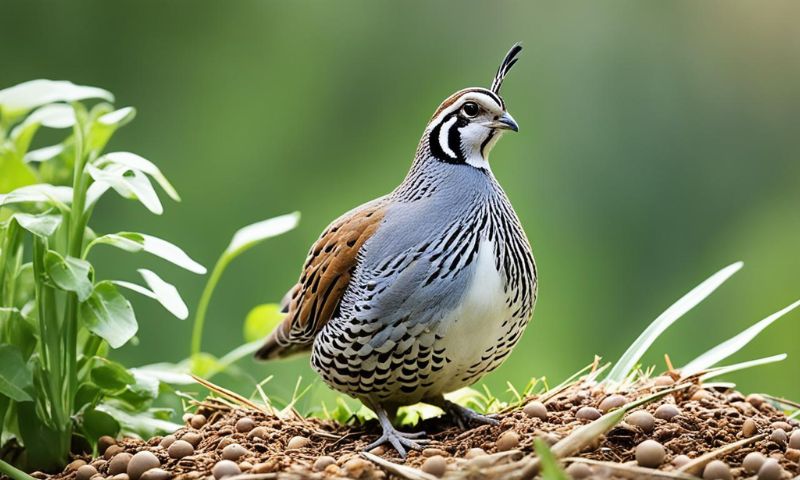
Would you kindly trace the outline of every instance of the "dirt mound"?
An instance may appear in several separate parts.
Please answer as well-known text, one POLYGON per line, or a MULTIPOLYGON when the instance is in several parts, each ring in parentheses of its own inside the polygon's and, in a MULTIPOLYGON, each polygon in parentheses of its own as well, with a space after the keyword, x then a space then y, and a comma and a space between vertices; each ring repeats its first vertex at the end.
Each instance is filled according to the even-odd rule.
MULTIPOLYGON (((124 468, 128 455, 146 451, 156 456, 162 469, 145 472, 140 480, 188 479, 239 474, 244 478, 350 478, 371 479, 394 478, 492 478, 525 477, 537 470, 525 468, 534 456, 532 444, 537 436, 552 445, 598 417, 604 411, 642 397, 661 387, 651 380, 617 396, 610 396, 595 387, 574 385, 555 395, 545 395, 543 405, 533 403, 499 414, 500 424, 462 431, 440 418, 428 420, 421 425, 433 442, 424 452, 412 451, 404 461, 390 448, 377 447, 367 461, 360 451, 380 433, 377 421, 361 426, 343 426, 330 421, 294 416, 284 418, 251 409, 229 406, 225 402, 208 401, 199 405, 196 416, 171 436, 144 441, 125 439, 107 448, 104 457, 78 459, 62 473, 49 478, 87 480, 105 478, 135 480, 141 467, 124 468), (91 467, 75 470, 86 461, 91 467)), ((759 478, 790 479, 800 474, 800 425, 759 396, 744 397, 740 392, 693 385, 629 413, 623 421, 563 463, 573 477, 612 478, 690 478, 694 475, 708 478, 756 478, 753 469, 765 465, 759 478), (748 472, 741 464, 752 451, 761 454, 748 456, 748 472), (638 448, 646 440, 656 441, 638 448)), ((145 468, 153 466, 151 455, 141 454, 145 468)))

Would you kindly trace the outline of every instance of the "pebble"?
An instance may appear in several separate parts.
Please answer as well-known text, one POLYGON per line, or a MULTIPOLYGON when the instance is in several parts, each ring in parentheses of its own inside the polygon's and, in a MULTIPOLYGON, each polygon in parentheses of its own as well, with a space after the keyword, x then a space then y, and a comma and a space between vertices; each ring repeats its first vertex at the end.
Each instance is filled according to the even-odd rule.
POLYGON ((225 477, 236 475, 241 473, 239 466, 235 462, 228 460, 222 460, 217 462, 212 469, 212 473, 215 479, 219 480, 225 477))
POLYGON ((299 449, 307 447, 310 443, 310 440, 308 438, 301 436, 294 436, 288 441, 286 449, 299 449))
POLYGON ((89 480, 98 473, 96 468, 90 465, 81 465, 77 470, 76 476, 76 480, 89 480))
POLYGON ((742 433, 743 437, 748 438, 754 435, 757 431, 757 425, 753 419, 749 418, 745 420, 742 426, 742 433))
POLYGON ((765 400, 764 399, 761 395, 755 394, 751 394, 746 397, 746 401, 752 405, 753 407, 758 408, 763 404, 765 400))
POLYGON ((448 456, 448 455, 445 451, 438 448, 427 448, 423 449, 422 454, 425 457, 432 457, 437 455, 442 456, 448 456))
POLYGON ((713 460, 704 468, 703 475, 703 479, 708 480, 732 480, 732 475, 729 466, 725 462, 718 460, 713 460))
POLYGON ((222 451, 221 456, 224 460, 230 460, 235 461, 248 453, 247 449, 239 444, 234 443, 224 447, 222 451))
POLYGON ((65 471, 67 472, 71 472, 75 471, 82 466, 86 465, 87 464, 85 460, 80 459, 76 459, 70 463, 65 467, 65 471))
POLYGON ((464 458, 469 459, 471 459, 487 455, 486 451, 481 448, 471 448, 465 453, 464 458))
POLYGON ((496 442, 496 447, 498 451, 507 451, 516 448, 519 444, 519 435, 512 430, 508 430, 500 435, 496 442))
POLYGON ((642 410, 638 410, 631 413, 626 417, 625 421, 629 424, 637 426, 642 429, 645 433, 649 433, 653 431, 655 424, 655 419, 652 414, 646 411, 642 410))
POLYGON ((194 446, 190 443, 184 440, 175 440, 168 448, 168 454, 171 458, 176 459, 180 459, 194 454, 194 446))
POLYGON ((706 390, 700 389, 693 393, 693 394, 689 400, 698 401, 712 397, 712 394, 706 390))
POLYGON ((675 383, 674 379, 670 376, 666 375, 662 375, 654 378, 654 384, 657 386, 670 386, 674 384, 675 383))
POLYGON ((159 460, 152 452, 146 451, 140 451, 131 458, 127 466, 127 473, 130 479, 131 480, 139 480, 143 473, 151 469, 160 467, 161 465, 159 460))
POLYGON ((606 413, 614 409, 621 407, 627 403, 627 399, 622 395, 614 394, 616 395, 611 395, 602 400, 599 406, 599 410, 604 413, 606 413))
POLYGON ((176 436, 171 434, 162 438, 159 444, 162 448, 164 448, 168 449, 176 440, 176 436))
POLYGON ((116 440, 112 436, 105 435, 98 438, 97 444, 98 450, 101 455, 104 454, 107 449, 111 446, 117 444, 116 440))
POLYGON ((602 416, 601 412, 597 409, 593 407, 584 406, 577 411, 575 415, 577 419, 582 420, 596 420, 602 416))
POLYGON ((107 460, 109 460, 116 455, 124 450, 122 446, 116 445, 112 445, 107 448, 103 454, 103 457, 107 460))
POLYGON ((198 429, 202 428, 205 424, 206 424, 207 420, 205 416, 201 414, 196 414, 191 417, 190 424, 193 428, 198 429))
POLYGON ((252 418, 248 417, 243 417, 236 422, 235 427, 236 431, 240 433, 245 433, 249 432, 255 428, 255 422, 252 418))
POLYGON ((777 460, 771 458, 764 461, 764 462, 758 471, 758 480, 780 480, 784 473, 782 468, 779 464, 777 460))
POLYGON ((593 473, 590 467, 583 463, 578 462, 574 462, 566 468, 566 472, 570 478, 575 479, 582 479, 591 477, 593 473))
POLYGON ((742 466, 746 473, 753 475, 757 473, 767 458, 762 453, 758 452, 751 452, 746 455, 742 462, 742 466))
POLYGON ((173 476, 168 472, 160 468, 153 468, 143 473, 139 480, 168 480, 173 476))
POLYGON ((542 420, 546 420, 548 415, 547 409, 543 403, 539 401, 532 401, 525 405, 523 409, 524 414, 532 418, 538 418, 542 420))
POLYGON ((370 469, 372 464, 369 462, 358 457, 352 458, 345 463, 343 467, 347 472, 350 477, 355 478, 360 478, 364 474, 367 469, 370 469))
POLYGON ((111 458, 108 464, 108 474, 114 475, 126 472, 129 463, 133 455, 126 452, 122 452, 118 453, 111 458))
POLYGON ((319 456, 315 461, 313 465, 313 470, 319 472, 324 471, 326 467, 327 467, 336 463, 336 461, 333 457, 329 456, 319 456))
POLYGON ((443 476, 446 471, 447 465, 446 460, 440 455, 435 455, 426 459, 421 468, 422 471, 434 476, 439 477, 443 476))
POLYGON ((788 437, 785 431, 779 428, 774 430, 770 436, 770 440, 775 443, 783 449, 786 445, 788 437))
POLYGON ((196 432, 187 432, 179 439, 186 441, 196 448, 200 443, 204 437, 202 435, 196 432))
POLYGON ((692 460, 687 455, 681 454, 673 458, 672 462, 671 462, 674 466, 679 468, 685 465, 692 460))
POLYGON ((248 433, 247 438, 250 439, 258 438, 263 439, 269 439, 269 433, 266 427, 260 426, 256 427, 248 433))
POLYGON ((680 414, 680 410, 676 406, 672 404, 663 404, 658 407, 655 412, 654 415, 656 418, 668 421, 680 414))
POLYGON ((641 466, 651 468, 655 468, 659 466, 663 463, 666 456, 665 448, 660 443, 653 440, 645 440, 636 447, 635 456, 637 463, 641 466))

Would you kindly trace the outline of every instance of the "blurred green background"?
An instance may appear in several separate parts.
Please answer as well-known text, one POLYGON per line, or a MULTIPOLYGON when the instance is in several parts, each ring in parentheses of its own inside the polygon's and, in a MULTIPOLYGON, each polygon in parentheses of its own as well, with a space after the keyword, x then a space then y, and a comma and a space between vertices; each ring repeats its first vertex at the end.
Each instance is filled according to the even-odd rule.
MULTIPOLYGON (((246 253, 229 268, 211 304, 203 349, 219 356, 242 342, 242 321, 252 305, 279 300, 296 278, 308 247, 328 222, 351 207, 392 190, 405 175, 424 125, 440 101, 459 88, 488 84, 501 57, 515 40, 524 42, 525 52, 504 86, 504 96, 522 131, 504 138, 492 154, 492 169, 512 200, 532 242, 540 271, 540 297, 533 322, 511 358, 484 382, 501 394, 508 380, 521 387, 532 376, 546 375, 556 383, 591 360, 595 353, 614 360, 657 314, 709 274, 738 259, 746 261, 744 270, 660 338, 646 358, 662 370, 664 352, 678 365, 800 297, 800 57, 799 2, 448 2, 104 1, 72 2, 2 1, 0 88, 35 78, 65 79, 114 91, 118 106, 133 105, 140 111, 136 120, 117 135, 110 149, 134 151, 159 164, 183 195, 182 204, 167 204, 163 217, 152 217, 138 204, 113 198, 99 208, 94 225, 99 232, 140 231, 170 239, 209 268, 239 226, 298 209, 304 214, 299 229, 246 253)), ((733 376, 743 390, 800 398, 800 312, 779 321, 732 360, 744 360, 788 351, 788 361, 733 376)), ((113 354, 128 365, 180 360, 188 354, 191 323, 177 321, 150 301, 134 298, 140 324, 139 342, 113 354)), ((305 357, 275 364, 241 363, 242 369, 256 381, 275 374, 266 392, 286 398, 300 373, 306 384, 316 379, 305 357)), ((96 251, 101 277, 134 279, 141 260, 111 249, 96 251)), ((164 278, 178 285, 189 305, 195 305, 205 279, 159 263, 164 278)), ((319 381, 301 406, 333 397, 319 381)), ((220 381, 246 394, 253 381, 230 377, 220 381)))

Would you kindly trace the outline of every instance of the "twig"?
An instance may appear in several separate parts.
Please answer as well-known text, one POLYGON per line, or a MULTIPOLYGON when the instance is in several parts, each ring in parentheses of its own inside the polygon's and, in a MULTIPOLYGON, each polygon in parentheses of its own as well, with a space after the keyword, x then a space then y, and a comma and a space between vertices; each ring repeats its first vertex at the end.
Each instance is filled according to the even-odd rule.
POLYGON ((372 454, 368 452, 360 452, 363 457, 379 466, 388 472, 408 480, 437 480, 439 478, 417 469, 403 465, 394 463, 372 454))
POLYGON ((195 375, 191 375, 194 380, 201 385, 218 394, 238 403, 267 415, 272 414, 263 408, 244 397, 234 392, 212 383, 209 381, 195 375))
POLYGON ((751 443, 753 443, 766 437, 766 434, 759 434, 721 447, 715 450, 702 455, 680 467, 677 471, 695 475, 699 475, 707 464, 716 458, 725 455, 751 443))

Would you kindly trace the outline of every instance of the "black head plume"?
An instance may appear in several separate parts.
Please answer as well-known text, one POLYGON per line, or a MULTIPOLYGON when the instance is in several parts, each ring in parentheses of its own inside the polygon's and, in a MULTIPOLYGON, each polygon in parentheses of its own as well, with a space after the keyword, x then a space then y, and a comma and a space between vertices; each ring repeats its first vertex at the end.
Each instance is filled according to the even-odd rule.
POLYGON ((512 47, 506 55, 498 69, 498 70, 490 88, 491 91, 499 95, 502 84, 505 77, 512 67, 518 60, 517 56, 522 50, 522 45, 518 42, 512 46, 512 47))

